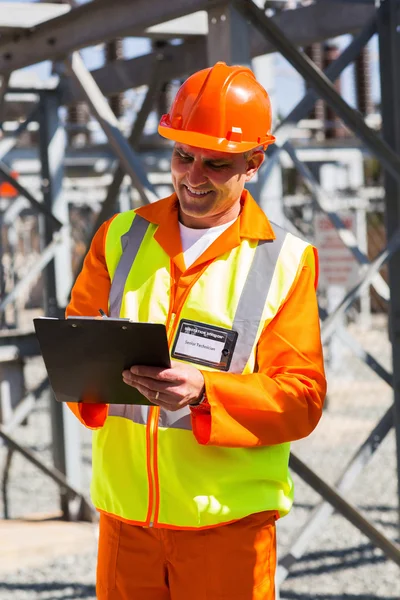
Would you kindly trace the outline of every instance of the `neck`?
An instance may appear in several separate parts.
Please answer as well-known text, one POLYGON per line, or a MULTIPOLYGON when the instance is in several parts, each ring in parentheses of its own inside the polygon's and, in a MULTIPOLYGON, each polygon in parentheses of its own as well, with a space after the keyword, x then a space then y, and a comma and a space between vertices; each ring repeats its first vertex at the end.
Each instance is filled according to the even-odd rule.
POLYGON ((240 200, 226 211, 220 214, 211 215, 207 215, 196 217, 192 215, 188 215, 179 208, 179 221, 187 227, 194 229, 206 229, 218 226, 232 221, 238 217, 241 209, 240 200))

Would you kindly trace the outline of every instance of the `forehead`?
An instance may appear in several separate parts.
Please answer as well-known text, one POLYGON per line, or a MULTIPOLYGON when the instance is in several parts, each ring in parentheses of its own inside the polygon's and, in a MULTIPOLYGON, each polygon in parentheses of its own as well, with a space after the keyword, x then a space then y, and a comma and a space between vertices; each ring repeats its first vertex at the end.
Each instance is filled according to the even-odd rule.
POLYGON ((187 145, 180 143, 176 143, 175 148, 191 156, 205 160, 216 160, 214 161, 223 160, 228 160, 232 161, 235 157, 235 154, 225 152, 221 152, 187 145))

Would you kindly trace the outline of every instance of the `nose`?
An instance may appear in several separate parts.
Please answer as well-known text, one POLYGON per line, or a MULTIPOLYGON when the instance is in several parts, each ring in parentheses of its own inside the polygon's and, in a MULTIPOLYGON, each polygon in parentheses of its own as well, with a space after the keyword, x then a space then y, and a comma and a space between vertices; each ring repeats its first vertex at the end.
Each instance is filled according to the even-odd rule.
POLYGON ((187 172, 186 179, 188 184, 192 187, 199 187, 207 183, 207 179, 202 163, 195 160, 190 164, 187 172))

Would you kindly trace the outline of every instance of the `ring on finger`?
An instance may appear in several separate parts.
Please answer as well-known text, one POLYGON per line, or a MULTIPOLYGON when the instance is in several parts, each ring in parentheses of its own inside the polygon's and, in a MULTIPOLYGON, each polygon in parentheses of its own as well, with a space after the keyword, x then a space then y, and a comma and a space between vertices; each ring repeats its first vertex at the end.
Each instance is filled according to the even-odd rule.
POLYGON ((158 390, 155 395, 155 401, 157 401, 159 397, 160 392, 158 390))

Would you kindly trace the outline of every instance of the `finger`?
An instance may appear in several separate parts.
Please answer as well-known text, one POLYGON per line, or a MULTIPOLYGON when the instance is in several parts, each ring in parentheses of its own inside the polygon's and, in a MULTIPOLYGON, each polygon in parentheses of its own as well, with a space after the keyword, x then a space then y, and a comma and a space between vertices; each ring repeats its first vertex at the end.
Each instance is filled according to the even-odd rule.
POLYGON ((140 365, 140 366, 133 365, 129 370, 133 374, 138 376, 152 378, 157 379, 162 372, 167 369, 160 367, 153 367, 140 365))
POLYGON ((160 399, 160 393, 156 391, 150 390, 150 389, 138 384, 134 385, 138 391, 146 398, 151 402, 155 404, 157 404, 159 399, 160 399))
POLYGON ((183 374, 175 369, 169 369, 156 367, 140 366, 132 366, 130 370, 131 374, 135 376, 144 377, 161 381, 180 383, 184 382, 185 378, 183 374))
POLYGON ((140 385, 149 389, 156 392, 157 391, 161 393, 170 394, 176 396, 182 396, 182 394, 179 394, 179 382, 175 385, 170 382, 163 382, 156 380, 144 377, 135 376, 128 372, 124 371, 123 374, 123 380, 133 386, 140 385))

